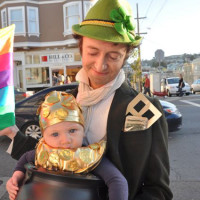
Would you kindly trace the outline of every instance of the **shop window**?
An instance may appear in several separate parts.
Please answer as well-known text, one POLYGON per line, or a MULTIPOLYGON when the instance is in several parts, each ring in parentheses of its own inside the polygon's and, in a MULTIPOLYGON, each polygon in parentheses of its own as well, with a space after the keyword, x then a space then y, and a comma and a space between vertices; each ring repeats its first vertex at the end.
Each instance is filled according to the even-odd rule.
POLYGON ((49 84, 50 83, 49 74, 49 67, 41 67, 37 68, 26 68, 25 70, 26 84, 29 85, 45 84, 49 84))
POLYGON ((27 11, 28 25, 28 34, 29 36, 34 35, 39 37, 39 21, 38 12, 38 8, 34 7, 27 7, 27 11))
POLYGON ((79 54, 78 52, 74 54, 74 60, 77 61, 81 61, 81 57, 80 52, 79 54))
POLYGON ((8 14, 9 24, 12 25, 10 24, 14 24, 16 25, 15 30, 15 35, 24 35, 24 36, 26 35, 25 30, 25 22, 24 7, 9 7, 8 10, 8 14))
POLYGON ((18 71, 18 75, 19 79, 18 77, 19 83, 20 88, 23 88, 23 77, 22 70, 20 70, 18 71))
POLYGON ((2 28, 9 26, 7 24, 7 14, 6 9, 2 9, 4 10, 1 10, 1 20, 2 28))
POLYGON ((80 23, 80 17, 82 12, 81 7, 81 2, 72 2, 65 4, 63 8, 64 18, 64 36, 69 34, 73 34, 72 33, 71 29, 74 24, 76 24, 80 23))

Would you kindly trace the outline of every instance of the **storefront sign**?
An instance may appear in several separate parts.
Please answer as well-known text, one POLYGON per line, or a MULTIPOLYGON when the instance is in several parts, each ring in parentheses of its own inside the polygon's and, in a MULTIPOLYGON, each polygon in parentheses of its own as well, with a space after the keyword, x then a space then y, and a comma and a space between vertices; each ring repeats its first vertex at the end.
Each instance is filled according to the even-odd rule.
POLYGON ((70 62, 74 62, 74 54, 72 53, 63 53, 59 54, 54 54, 42 55, 41 58, 42 63, 57 63, 61 62, 61 63, 65 62, 69 63, 70 62))

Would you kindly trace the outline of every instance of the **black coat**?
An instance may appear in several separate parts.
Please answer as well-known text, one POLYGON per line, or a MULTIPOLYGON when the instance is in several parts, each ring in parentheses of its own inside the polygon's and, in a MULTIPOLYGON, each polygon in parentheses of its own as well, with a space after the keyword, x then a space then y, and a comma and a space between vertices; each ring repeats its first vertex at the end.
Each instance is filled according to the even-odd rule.
MULTIPOLYGON (((125 122, 127 105, 139 94, 124 82, 120 88, 116 92, 112 102, 108 117, 107 130, 107 156, 125 176, 129 185, 129 200, 172 200, 172 194, 169 185, 169 170, 168 145, 168 130, 166 120, 162 110, 162 108, 158 100, 154 98, 149 98, 150 102, 163 114, 148 130, 129 132, 123 132, 124 124, 125 122)), ((37 141, 33 138, 24 136, 18 133, 14 140, 13 150, 11 154, 13 158, 18 159, 25 152, 34 148, 37 141)), ((72 93, 76 96, 77 90, 72 93)))

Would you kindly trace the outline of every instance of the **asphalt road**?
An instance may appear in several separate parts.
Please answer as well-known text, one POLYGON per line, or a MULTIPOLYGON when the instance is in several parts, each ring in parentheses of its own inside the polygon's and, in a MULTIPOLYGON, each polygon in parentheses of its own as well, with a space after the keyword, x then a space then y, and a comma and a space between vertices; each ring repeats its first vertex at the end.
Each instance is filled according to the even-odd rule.
POLYGON ((176 132, 169 133, 169 152, 171 169, 171 177, 170 175, 171 183, 171 188, 174 194, 174 200, 200 200, 200 150, 199 146, 200 142, 200 132, 199 128, 200 122, 200 95, 190 95, 192 96, 177 97, 173 97, 165 99, 170 102, 175 104, 181 112, 183 116, 183 124, 182 129, 176 132))
POLYGON ((12 174, 13 169, 16 163, 16 161, 9 156, 6 152, 8 145, 10 141, 7 137, 0 137, 0 200, 7 200, 9 199, 7 193, 5 189, 5 186, 6 182, 8 179, 12 174))
MULTIPOLYGON (((162 99, 174 103, 178 107, 181 112, 183 116, 183 125, 181 130, 174 132, 169 133, 169 144, 170 168, 171 172, 170 177, 171 182, 170 186, 174 194, 174 200, 200 200, 200 150, 199 146, 200 142, 200 133, 199 129, 200 121, 200 95, 189 95, 191 96, 177 97, 173 97, 162 99)), ((0 137, 0 200, 8 200, 8 196, 5 189, 5 184, 8 178, 11 176, 13 168, 15 165, 16 161, 11 158, 5 151, 8 145, 9 141, 6 137, 0 137)))

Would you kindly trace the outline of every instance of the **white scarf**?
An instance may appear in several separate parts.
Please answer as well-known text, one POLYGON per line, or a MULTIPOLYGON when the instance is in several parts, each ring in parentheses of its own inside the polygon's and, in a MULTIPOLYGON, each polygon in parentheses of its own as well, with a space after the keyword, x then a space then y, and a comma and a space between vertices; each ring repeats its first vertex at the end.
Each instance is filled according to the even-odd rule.
MULTIPOLYGON (((83 110, 83 113, 85 121, 85 132, 87 137, 87 133, 89 126, 90 128, 90 123, 92 118, 98 116, 93 116, 93 113, 94 105, 98 104, 105 99, 106 99, 111 95, 121 86, 125 79, 125 75, 123 69, 121 69, 116 78, 102 87, 96 89, 92 89, 89 85, 89 80, 87 74, 83 68, 77 73, 76 78, 76 80, 79 81, 79 86, 78 90, 77 101, 81 106, 83 110)), ((103 125, 106 126, 106 125, 107 124, 103 125)))

